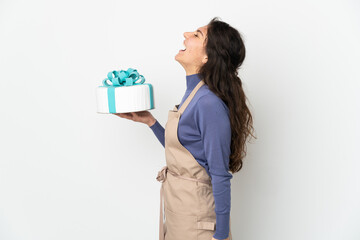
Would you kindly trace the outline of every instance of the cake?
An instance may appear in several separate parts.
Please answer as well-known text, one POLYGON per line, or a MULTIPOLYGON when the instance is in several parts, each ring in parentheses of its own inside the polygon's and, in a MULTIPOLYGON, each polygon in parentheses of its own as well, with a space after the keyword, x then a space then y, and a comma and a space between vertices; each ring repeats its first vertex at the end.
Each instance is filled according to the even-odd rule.
POLYGON ((103 81, 103 85, 96 88, 97 108, 97 113, 120 113, 142 111, 152 109, 154 109, 154 105, 153 88, 151 84, 145 83, 145 78, 138 73, 136 69, 129 68, 127 71, 122 70, 109 72, 107 76, 103 81))

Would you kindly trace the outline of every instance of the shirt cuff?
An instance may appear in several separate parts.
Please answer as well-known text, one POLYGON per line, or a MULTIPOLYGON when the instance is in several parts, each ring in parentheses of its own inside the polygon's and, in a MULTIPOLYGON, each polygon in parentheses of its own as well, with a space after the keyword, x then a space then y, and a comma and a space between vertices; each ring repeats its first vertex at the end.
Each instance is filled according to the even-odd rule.
POLYGON ((213 238, 221 240, 229 237, 229 227, 230 213, 226 213, 228 214, 216 214, 216 230, 214 236, 213 234, 213 238))
POLYGON ((159 129, 160 125, 161 126, 159 122, 156 120, 156 122, 151 126, 150 127, 153 131, 157 131, 155 130, 159 129))

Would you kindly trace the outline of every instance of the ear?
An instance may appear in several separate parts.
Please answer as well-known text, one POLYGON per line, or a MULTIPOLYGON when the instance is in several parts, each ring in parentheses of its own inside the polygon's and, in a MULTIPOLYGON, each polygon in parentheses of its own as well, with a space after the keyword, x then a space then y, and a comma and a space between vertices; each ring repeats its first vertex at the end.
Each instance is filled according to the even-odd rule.
POLYGON ((202 63, 205 64, 207 62, 208 58, 206 55, 202 60, 202 63))

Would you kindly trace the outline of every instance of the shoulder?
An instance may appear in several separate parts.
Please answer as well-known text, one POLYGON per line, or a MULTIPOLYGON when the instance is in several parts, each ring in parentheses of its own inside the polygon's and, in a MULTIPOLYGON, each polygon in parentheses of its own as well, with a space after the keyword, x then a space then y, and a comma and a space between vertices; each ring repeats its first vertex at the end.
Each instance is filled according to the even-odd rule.
POLYGON ((224 114, 229 115, 229 110, 227 106, 221 98, 219 97, 206 86, 208 85, 204 85, 201 90, 201 95, 197 101, 196 105, 198 110, 203 113, 212 114, 210 113, 219 114, 224 114))
POLYGON ((201 134, 202 135, 207 136, 206 139, 212 139, 215 135, 215 139, 227 139, 230 134, 231 136, 231 127, 229 114, 229 110, 226 104, 216 94, 211 91, 204 88, 196 103, 194 115, 195 124, 196 124, 201 134))
POLYGON ((194 118, 196 124, 201 133, 205 129, 212 129, 211 132, 218 131, 224 131, 228 132, 230 128, 230 121, 229 110, 227 106, 220 97, 219 97, 213 92, 208 89, 206 85, 201 89, 201 93, 195 105, 194 118))

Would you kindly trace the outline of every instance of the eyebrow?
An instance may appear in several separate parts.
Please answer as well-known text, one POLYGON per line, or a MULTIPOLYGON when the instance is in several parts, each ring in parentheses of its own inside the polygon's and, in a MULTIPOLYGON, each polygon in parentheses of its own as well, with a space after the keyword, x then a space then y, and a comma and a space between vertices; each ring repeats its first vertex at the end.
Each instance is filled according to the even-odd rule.
POLYGON ((203 35, 201 36, 204 36, 202 32, 199 30, 196 31, 199 32, 203 35))

